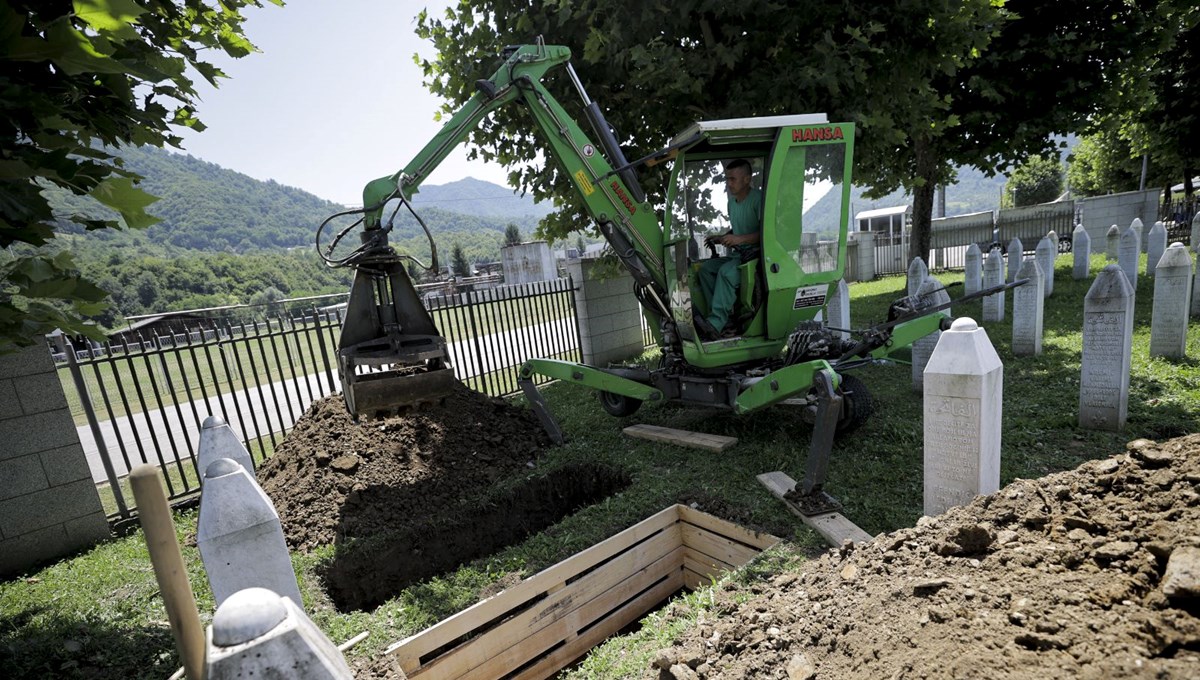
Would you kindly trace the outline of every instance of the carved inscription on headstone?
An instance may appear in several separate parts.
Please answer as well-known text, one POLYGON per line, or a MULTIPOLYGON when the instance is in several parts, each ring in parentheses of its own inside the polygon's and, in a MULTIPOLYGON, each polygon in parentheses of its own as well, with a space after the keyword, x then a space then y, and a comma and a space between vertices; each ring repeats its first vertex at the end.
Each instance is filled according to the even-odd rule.
POLYGON ((972 243, 968 248, 965 255, 964 290, 964 294, 968 295, 977 292, 981 290, 982 280, 982 253, 977 243, 972 243))
POLYGON ((1106 234, 1106 256, 1108 261, 1117 261, 1119 253, 1120 229, 1115 223, 1109 229, 1106 234))
POLYGON ((1150 356, 1155 357, 1180 358, 1186 356, 1186 349, 1192 279, 1191 259, 1187 250, 1181 243, 1175 243, 1168 248, 1161 259, 1154 285, 1151 329, 1150 356))
MULTIPOLYGON (((1003 259, 999 249, 992 249, 984 262, 983 271, 983 284, 986 289, 1004 283, 1003 259)), ((1005 309, 1005 294, 1003 290, 985 297, 983 301, 983 320, 986 322, 1003 321, 1005 309)))
POLYGON ((1097 276, 1085 298, 1079 406, 1079 424, 1081 428, 1120 431, 1126 423, 1133 322, 1133 292, 1124 273, 1116 265, 1108 265, 1097 276))
POLYGON ((1090 275, 1090 237, 1081 224, 1074 229, 1072 236, 1073 269, 1072 278, 1076 280, 1084 280, 1090 275))
POLYGON ((1043 281, 1040 266, 1035 258, 1026 258, 1017 278, 1029 281, 1013 291, 1013 308, 1012 351, 1015 356, 1034 356, 1040 354, 1042 347, 1044 300, 1042 292, 1043 281))
POLYGON ((1140 263, 1140 243, 1138 233, 1131 227, 1121 234, 1118 258, 1118 265, 1125 274, 1133 292, 1136 296, 1138 276, 1140 263))

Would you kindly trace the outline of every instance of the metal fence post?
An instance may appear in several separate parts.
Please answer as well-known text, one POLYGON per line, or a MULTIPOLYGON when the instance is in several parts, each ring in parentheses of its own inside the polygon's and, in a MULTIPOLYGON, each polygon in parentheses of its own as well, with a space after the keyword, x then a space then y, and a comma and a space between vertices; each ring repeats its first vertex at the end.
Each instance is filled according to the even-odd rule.
POLYGON ((122 519, 128 519, 129 511, 122 495, 116 473, 112 466, 105 441, 81 371, 78 365, 73 344, 68 339, 66 343, 68 366, 96 444, 98 452, 122 519))

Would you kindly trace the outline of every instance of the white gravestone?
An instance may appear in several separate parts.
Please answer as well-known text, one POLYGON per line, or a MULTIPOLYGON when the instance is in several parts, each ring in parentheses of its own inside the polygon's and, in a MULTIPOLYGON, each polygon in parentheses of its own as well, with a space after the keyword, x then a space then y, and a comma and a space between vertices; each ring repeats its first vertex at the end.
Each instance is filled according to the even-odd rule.
POLYGON ((1145 252, 1146 232, 1143 223, 1139 218, 1135 217, 1131 222, 1130 229, 1134 229, 1138 235, 1140 252, 1145 252))
POLYGON ((1024 247, 1022 241, 1018 238, 1014 237, 1008 246, 1007 259, 1008 266, 1006 280, 1007 282, 1011 282, 1016 279, 1016 274, 1020 267, 1023 256, 1023 251, 1024 247))
MULTIPOLYGON (((1200 275, 1193 275, 1193 285, 1190 303, 1190 316, 1200 316, 1200 275)), ((1200 264, 1193 271, 1200 271, 1200 264)), ((1196 256, 1200 259, 1200 253, 1196 256)))
POLYGON ((1108 261, 1117 261, 1119 252, 1120 230, 1118 226, 1114 224, 1109 229, 1106 234, 1106 257, 1108 261))
POLYGON ((1140 246, 1138 233, 1132 227, 1121 234, 1118 261, 1119 266, 1125 274, 1132 290, 1136 296, 1137 283, 1140 263, 1140 246))
MULTIPOLYGON (((983 271, 983 283, 985 289, 1004 284, 1003 257, 998 249, 992 249, 984 262, 983 271)), ((982 304, 983 318, 985 322, 996 322, 1003 321, 1005 309, 1005 291, 1000 291, 985 297, 982 304)))
POLYGON ((953 506, 969 503, 976 495, 993 493, 999 489, 1002 402, 1003 398, 1003 366, 984 329, 979 327, 974 320, 964 317, 954 321, 950 329, 943 333, 925 371, 923 404, 924 466, 924 515, 938 515, 953 506))
POLYGON ((1074 229, 1072 236, 1073 269, 1072 278, 1076 280, 1086 280, 1090 273, 1090 237, 1081 224, 1074 229))
POLYGON ((964 294, 969 295, 981 290, 982 284, 982 254, 978 244, 972 243, 968 248, 965 255, 964 290, 964 294))
POLYGON ((1157 221, 1151 229, 1147 237, 1147 261, 1146 272, 1148 276, 1155 276, 1156 268, 1167 248, 1167 231, 1165 225, 1162 221, 1157 221))
MULTIPOLYGON (((827 325, 839 329, 850 329, 850 297, 847 282, 843 279, 839 279, 832 292, 827 303, 828 317, 827 325)), ((838 330, 835 335, 844 340, 849 339, 849 333, 844 330, 838 330)))
MULTIPOLYGON (((914 392, 921 393, 923 389, 923 376, 924 370, 940 336, 941 331, 934 332, 918 340, 911 345, 912 369, 912 384, 914 392)), ((925 309, 950 302, 950 297, 943 284, 936 279, 928 278, 922 285, 917 294, 917 309, 925 309)), ((950 309, 946 309, 946 314, 951 314, 950 309)))
POLYGON ((1079 426, 1084 429, 1119 431, 1125 427, 1127 415, 1134 307, 1133 291, 1123 271, 1117 265, 1107 265, 1097 276, 1085 297, 1079 405, 1079 426))
POLYGON ((1052 295, 1054 284, 1054 266, 1057 253, 1057 242, 1048 236, 1040 240, 1035 250, 1035 256, 1037 264, 1042 276, 1043 290, 1043 295, 1048 298, 1052 295))
POLYGON ((915 257, 910 263, 907 272, 907 295, 911 297, 917 294, 921 285, 928 276, 928 270, 926 264, 923 259, 919 257, 915 257))
MULTIPOLYGON (((238 439, 231 428, 219 416, 210 416, 204 420, 200 434, 197 457, 197 467, 202 473, 215 461, 222 458, 229 458, 241 465, 252 477, 256 474, 252 459, 247 449, 238 439)), ((204 482, 202 474, 201 485, 204 482)))
POLYGON ((1044 307, 1044 297, 1042 290, 1044 282, 1040 266, 1036 258, 1026 258, 1018 274, 1018 278, 1028 280, 1025 284, 1013 290, 1012 352, 1014 356, 1035 356, 1041 354, 1042 346, 1044 307))
POLYGON ((874 236, 871 232, 858 232, 857 240, 858 244, 858 267, 857 278, 861 281, 869 281, 874 279, 876 275, 876 266, 874 236))
POLYGON ((354 676, 340 651, 301 609, 289 599, 263 588, 249 588, 233 594, 217 608, 207 635, 206 676, 208 680, 245 680, 249 678, 286 678, 300 680, 352 680, 354 676))
POLYGON ((1150 347, 1149 353, 1151 357, 1181 358, 1186 356, 1186 350, 1192 279, 1191 259, 1187 250, 1181 243, 1174 243, 1167 249, 1160 262, 1154 284, 1150 347))
POLYGON ((236 592, 251 587, 266 588, 301 605, 302 601, 277 512, 268 497, 243 467, 230 459, 221 459, 211 464, 205 471, 206 480, 202 490, 197 530, 197 542, 217 606, 236 592))
POLYGON ((1193 251, 1200 251, 1200 210, 1194 217, 1191 224, 1190 239, 1190 246, 1193 251))

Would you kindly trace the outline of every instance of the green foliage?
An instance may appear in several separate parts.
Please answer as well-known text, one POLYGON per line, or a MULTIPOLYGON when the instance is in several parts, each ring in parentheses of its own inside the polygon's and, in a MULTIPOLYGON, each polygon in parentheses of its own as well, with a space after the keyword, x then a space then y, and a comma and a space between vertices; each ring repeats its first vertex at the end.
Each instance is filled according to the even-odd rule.
POLYGON ((470 262, 461 244, 455 242, 452 249, 451 263, 452 267, 452 274, 462 277, 471 276, 471 267, 470 262))
MULTIPOLYGON (((233 57, 245 56, 255 49, 242 35, 243 8, 262 5, 258 0, 225 0, 218 4, 192 0, 146 0, 138 4, 130 0, 55 2, 8 0, 0 8, 0 76, 6 92, 0 100, 0 248, 22 243, 38 247, 53 239, 60 228, 41 189, 48 187, 90 198, 115 212, 129 228, 145 228, 156 220, 144 210, 154 199, 136 187, 138 176, 99 146, 180 144, 173 126, 204 129, 195 116, 196 89, 188 73, 197 72, 215 86, 223 73, 200 57, 204 50, 220 50, 233 57)), ((101 307, 95 286, 81 277, 70 258, 22 251, 5 269, 0 300, 0 351, 34 343, 39 335, 59 327, 70 332, 91 332, 83 317, 101 307)), ((118 226, 115 220, 77 214, 70 218, 88 231, 118 226)))
POLYGON ((523 239, 519 226, 517 224, 510 222, 505 226, 504 241, 505 246, 519 245, 523 239))
POLYGON ((1139 187, 1141 161, 1130 155, 1131 150, 1127 144, 1121 144, 1119 139, 1097 134, 1084 137, 1069 159, 1067 174, 1069 185, 1077 196, 1093 196, 1135 190, 1139 187))
POLYGON ((1010 205, 1000 207, 1021 207, 1054 201, 1063 191, 1064 184, 1063 179, 1064 175, 1062 167, 1056 157, 1034 156, 1016 168, 1011 174, 1005 186, 1005 200, 1010 205))

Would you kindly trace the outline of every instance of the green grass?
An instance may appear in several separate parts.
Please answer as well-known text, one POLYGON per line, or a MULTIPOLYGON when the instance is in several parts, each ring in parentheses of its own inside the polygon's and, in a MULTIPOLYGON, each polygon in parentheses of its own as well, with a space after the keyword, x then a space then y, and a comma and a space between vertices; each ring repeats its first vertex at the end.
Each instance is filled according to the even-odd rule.
MULTIPOLYGON (((308 555, 293 555, 307 611, 336 643, 367 629, 372 635, 348 654, 353 660, 379 655, 386 646, 476 602, 489 586, 512 575, 529 576, 632 525, 675 502, 685 502, 789 539, 764 559, 728 579, 751 583, 796 568, 824 547, 819 538, 793 518, 753 477, 777 469, 800 478, 811 431, 789 407, 780 406, 744 416, 663 404, 618 421, 602 413, 592 392, 576 385, 552 385, 543 392, 571 441, 546 452, 528 476, 575 462, 601 463, 626 471, 634 481, 625 491, 577 512, 523 542, 402 591, 375 611, 339 614, 320 585, 320 566, 335 555, 331 546, 308 555), (637 421, 739 437, 739 444, 721 455, 623 438, 620 427, 637 421)), ((1086 431, 1076 428, 1083 297, 1090 283, 1070 279, 1071 255, 1058 258, 1054 296, 1046 302, 1044 350, 1039 357, 1015 358, 1011 355, 1011 293, 1005 322, 983 324, 1005 365, 1001 483, 1041 476, 1122 451, 1125 442, 1138 437, 1163 438, 1200 430, 1200 371, 1195 360, 1169 361, 1147 359, 1153 281, 1141 276, 1139 284, 1128 424, 1124 433, 1086 431)), ((8 677, 166 677, 178 664, 140 532, 135 533, 0 585, 0 662, 8 677)), ((876 365, 858 372, 876 396, 877 413, 861 430, 835 444, 826 488, 845 504, 845 514, 871 534, 913 525, 922 512, 921 402, 912 391, 908 365, 876 365)), ((673 618, 652 614, 638 631, 608 641, 568 673, 573 678, 620 678, 643 675, 656 650, 668 645, 679 630, 712 616, 710 592, 703 590, 675 600, 673 618)), ((885 319, 888 304, 903 291, 904 278, 895 277, 851 285, 853 323, 859 327, 885 319)), ((183 550, 205 622, 211 618, 212 602, 194 547, 183 550)), ((181 538, 194 533, 195 512, 176 515, 181 538)), ((955 315, 981 319, 981 302, 954 308, 955 315)), ((481 499, 502 491, 518 480, 508 479, 479 492, 481 499)), ((1189 332, 1189 352, 1200 355, 1200 326, 1189 332)), ((1093 273, 1105 264, 1101 255, 1094 260, 1093 273)), ((961 274, 945 274, 942 281, 961 280, 961 274)))

